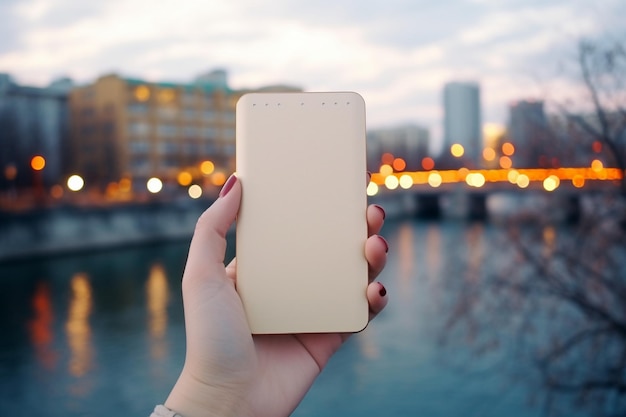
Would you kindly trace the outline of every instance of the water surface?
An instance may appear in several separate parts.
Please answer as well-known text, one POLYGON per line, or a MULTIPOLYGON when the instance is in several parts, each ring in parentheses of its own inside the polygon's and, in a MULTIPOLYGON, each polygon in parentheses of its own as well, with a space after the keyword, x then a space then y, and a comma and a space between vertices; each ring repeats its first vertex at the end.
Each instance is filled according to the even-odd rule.
MULTIPOLYGON (((163 402, 177 377, 184 359, 184 333, 180 284, 188 243, 178 242, 62 257, 0 266, 0 409, 5 416, 77 416, 148 415, 155 404, 163 402)), ((494 363, 474 359, 463 344, 442 347, 439 342, 451 295, 444 284, 447 279, 472 279, 507 261, 492 256, 503 243, 495 226, 449 222, 426 223, 408 220, 388 223, 384 231, 391 248, 388 265, 380 278, 390 293, 391 304, 365 331, 352 337, 332 360, 294 416, 456 416, 539 416, 541 407, 529 403, 533 388, 513 380, 494 363)))

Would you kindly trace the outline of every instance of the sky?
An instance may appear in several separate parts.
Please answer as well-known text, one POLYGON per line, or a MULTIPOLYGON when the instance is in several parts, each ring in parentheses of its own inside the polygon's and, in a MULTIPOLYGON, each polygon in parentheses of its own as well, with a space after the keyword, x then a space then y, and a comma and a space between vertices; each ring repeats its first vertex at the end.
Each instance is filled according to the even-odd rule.
POLYGON ((428 127, 435 142, 440 141, 442 129, 442 94, 444 83, 451 81, 474 81, 480 84, 483 122, 504 124, 507 120, 509 103, 521 99, 559 100, 580 88, 574 69, 577 43, 582 39, 626 39, 626 0, 315 0, 228 0, 158 0, 118 0, 96 1, 66 0, 0 0, 0 72, 9 72, 19 84, 45 85, 55 78, 69 75, 77 84, 89 83, 106 72, 158 81, 188 82, 200 74, 216 68, 227 69, 232 88, 255 88, 270 84, 291 84, 309 91, 357 91, 364 97, 367 104, 368 129, 410 123, 428 127))

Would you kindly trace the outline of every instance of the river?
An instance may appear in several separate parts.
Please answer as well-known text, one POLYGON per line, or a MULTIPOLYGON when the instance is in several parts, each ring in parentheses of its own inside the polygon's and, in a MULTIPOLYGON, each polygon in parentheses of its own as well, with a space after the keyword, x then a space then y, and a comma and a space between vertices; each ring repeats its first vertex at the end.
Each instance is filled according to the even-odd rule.
MULTIPOLYGON (((148 415, 155 404, 163 402, 176 379, 184 359, 184 335, 180 283, 188 242, 178 242, 64 256, 33 261, 0 265, 0 414, 8 416, 73 416, 148 415)), ((531 384, 512 377, 494 361, 473 358, 463 342, 442 347, 441 337, 448 315, 449 295, 443 282, 450 279, 450 274, 466 275, 487 273, 504 259, 490 257, 504 244, 497 225, 447 221, 429 223, 410 220, 388 222, 384 231, 391 248, 387 267, 380 277, 390 293, 390 305, 365 331, 352 337, 331 361, 295 413, 294 417, 317 416, 443 416, 520 417, 541 415, 541 405, 531 400, 537 393, 531 384)))

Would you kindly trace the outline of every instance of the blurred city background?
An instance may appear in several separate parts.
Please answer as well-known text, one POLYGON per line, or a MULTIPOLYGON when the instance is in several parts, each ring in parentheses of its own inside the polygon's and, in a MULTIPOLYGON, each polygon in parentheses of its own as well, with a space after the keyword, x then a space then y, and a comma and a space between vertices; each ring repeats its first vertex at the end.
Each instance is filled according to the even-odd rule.
POLYGON ((68 0, 3 1, 0 58, 0 407, 12 415, 71 415, 148 414, 153 405, 165 400, 184 359, 184 332, 179 284, 188 245, 198 215, 212 202, 235 167, 235 104, 245 92, 352 90, 363 94, 367 107, 367 166, 372 175, 366 190, 370 201, 386 207, 387 221, 383 233, 391 244, 388 266, 380 277, 391 294, 391 305, 366 331, 353 337, 331 363, 294 415, 410 415, 453 416, 626 415, 626 34, 622 20, 626 6, 619 1, 523 2, 454 1, 435 5, 395 1, 384 4, 322 1, 313 5, 279 1, 270 8, 247 1, 237 4, 150 4, 141 0, 84 5, 68 0))

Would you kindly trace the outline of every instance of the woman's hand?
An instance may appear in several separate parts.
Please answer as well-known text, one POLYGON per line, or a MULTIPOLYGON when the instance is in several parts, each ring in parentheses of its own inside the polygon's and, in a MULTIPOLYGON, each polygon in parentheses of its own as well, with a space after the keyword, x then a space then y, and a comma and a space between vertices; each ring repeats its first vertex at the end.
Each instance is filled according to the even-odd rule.
MULTIPOLYGON (((350 335, 337 334, 251 335, 240 299, 235 289, 236 275, 236 259, 225 267, 223 263, 226 246, 225 235, 236 217, 241 199, 241 186, 236 177, 232 175, 223 188, 218 199, 203 214, 198 221, 191 244, 182 283, 187 341, 187 348, 184 368, 165 405, 185 417, 208 416, 262 416, 273 417, 288 416, 298 405, 332 355, 350 335)), ((370 320, 384 308, 387 302, 386 291, 381 283, 373 282, 386 263, 387 242, 378 235, 384 220, 384 211, 378 206, 369 206, 367 210, 368 238, 365 244, 365 253, 369 266, 369 284, 367 294, 370 310, 370 320)))

